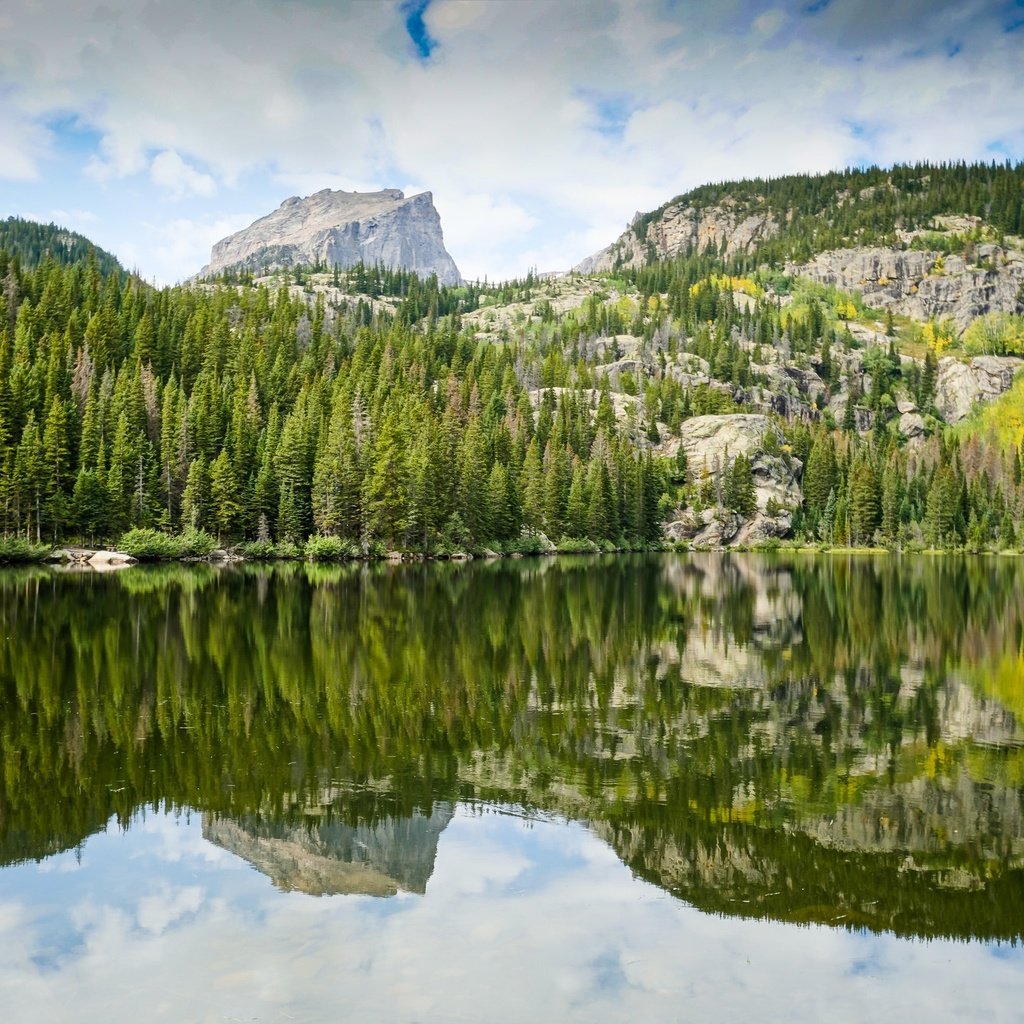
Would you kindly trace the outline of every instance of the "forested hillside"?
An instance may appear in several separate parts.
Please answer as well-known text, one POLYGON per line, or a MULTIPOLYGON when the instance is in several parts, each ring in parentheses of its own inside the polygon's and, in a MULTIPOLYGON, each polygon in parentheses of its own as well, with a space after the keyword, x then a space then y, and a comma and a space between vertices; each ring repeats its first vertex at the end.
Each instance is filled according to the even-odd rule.
POLYGON ((545 341, 531 338, 516 346, 479 343, 459 329, 458 314, 437 315, 468 298, 403 274, 357 268, 352 281, 376 293, 406 292, 389 303, 366 298, 328 303, 297 288, 215 286, 157 291, 92 264, 63 267, 50 259, 27 272, 0 255, 0 276, 8 282, 0 307, 0 512, 4 530, 34 540, 115 538, 130 527, 206 530, 223 539, 300 542, 315 531, 352 544, 423 550, 519 541, 523 529, 637 545, 660 537, 658 502, 665 484, 651 454, 640 450, 605 412, 578 394, 546 395, 535 418, 526 382, 542 373, 545 341))
POLYGON ((28 267, 38 266, 48 254, 55 262, 65 265, 88 262, 91 258, 102 274, 124 271, 117 258, 95 245, 85 236, 52 223, 46 225, 16 217, 0 220, 0 251, 5 251, 28 267))
POLYGON ((857 245, 891 244, 899 232, 929 227, 936 216, 953 215, 981 218, 999 236, 1024 234, 1024 164, 956 164, 897 165, 891 168, 852 169, 815 175, 794 175, 773 179, 754 179, 705 185, 679 196, 634 221, 634 230, 643 240, 670 207, 689 207, 702 211, 724 205, 739 217, 766 216, 774 226, 771 239, 762 242, 748 254, 755 263, 805 260, 822 250, 857 245))
POLYGON ((0 254, 0 525, 6 536, 33 542, 110 541, 135 528, 191 536, 179 551, 239 543, 249 552, 337 555, 400 550, 428 552, 639 546, 667 540, 702 545, 779 541, 1012 549, 1021 537, 1024 394, 1012 379, 1024 363, 1024 318, 1004 286, 1024 265, 1010 229, 1020 219, 1021 167, 901 168, 706 187, 687 198, 770 215, 791 210, 786 229, 730 252, 729 242, 602 273, 450 287, 381 267, 294 267, 267 279, 230 272, 189 286, 157 290, 90 255, 68 262, 0 254), (848 291, 779 260, 799 242, 811 253, 839 232, 880 239, 898 231, 922 278, 882 310, 867 303, 872 294, 892 299, 883 280, 848 291), (926 293, 939 309, 953 291, 968 327, 938 315, 922 320, 906 314, 926 293), (964 281, 981 296, 999 294, 1012 308, 972 314, 964 281))

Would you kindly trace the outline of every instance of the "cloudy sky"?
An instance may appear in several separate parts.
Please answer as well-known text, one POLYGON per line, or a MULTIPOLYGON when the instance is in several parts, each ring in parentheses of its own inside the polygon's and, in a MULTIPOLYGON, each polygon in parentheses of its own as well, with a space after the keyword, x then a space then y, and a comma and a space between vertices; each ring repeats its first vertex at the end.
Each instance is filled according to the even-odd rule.
POLYGON ((325 188, 432 190, 449 249, 465 276, 499 278, 524 272, 564 268, 613 240, 631 217, 705 181, 909 160, 1024 159, 1024 0, 895 0, 884 7, 866 0, 811 0, 801 3, 668 0, 217 0, 5 0, 0 10, 0 216, 15 214, 65 224, 88 235, 153 281, 170 284, 200 269, 213 242, 273 209, 286 197, 325 188))

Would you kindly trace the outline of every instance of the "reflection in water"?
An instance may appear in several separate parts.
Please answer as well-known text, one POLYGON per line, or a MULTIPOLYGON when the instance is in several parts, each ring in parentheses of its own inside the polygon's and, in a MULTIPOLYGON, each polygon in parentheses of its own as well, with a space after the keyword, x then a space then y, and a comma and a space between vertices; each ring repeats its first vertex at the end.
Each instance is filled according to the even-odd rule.
POLYGON ((423 891, 454 803, 517 805, 585 822, 640 876, 702 908, 729 915, 824 923, 925 936, 1018 938, 1024 930, 1024 746, 1018 720, 1024 709, 1024 573, 1009 559, 861 559, 696 555, 422 566, 134 569, 108 578, 6 572, 0 578, 0 856, 7 865, 76 847, 115 815, 126 827, 141 807, 201 810, 206 837, 245 858, 284 888, 317 893, 423 891))
POLYGON ((351 826, 337 820, 313 826, 289 825, 281 821, 261 821, 251 816, 236 821, 229 818, 206 819, 203 824, 203 837, 240 857, 271 878, 279 889, 317 895, 361 893, 376 896, 391 896, 400 890, 423 894, 434 867, 439 836, 454 814, 453 804, 438 801, 429 816, 416 812, 407 818, 385 819, 372 824, 351 826))

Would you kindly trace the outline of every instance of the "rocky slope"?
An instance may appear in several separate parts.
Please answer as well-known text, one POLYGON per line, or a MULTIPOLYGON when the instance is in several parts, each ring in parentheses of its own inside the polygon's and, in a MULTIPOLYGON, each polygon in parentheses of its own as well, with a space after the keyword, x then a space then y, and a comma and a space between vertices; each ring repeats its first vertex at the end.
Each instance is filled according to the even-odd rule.
POLYGON ((750 517, 724 511, 716 501, 714 507, 678 509, 674 518, 665 528, 666 536, 672 540, 689 539, 698 547, 713 547, 734 543, 750 543, 787 535, 791 526, 791 511, 803 500, 798 482, 802 467, 800 461, 781 453, 782 439, 776 426, 764 415, 723 414, 692 417, 682 423, 680 440, 668 443, 673 455, 682 446, 692 475, 697 479, 706 478, 711 488, 720 493, 733 462, 740 454, 750 459, 757 508, 750 517))
POLYGON ((440 283, 454 286, 462 280, 456 265, 445 248, 439 216, 428 191, 408 198, 397 188, 373 193, 343 192, 326 189, 305 198, 290 197, 277 210, 213 245, 210 262, 200 274, 211 274, 232 268, 254 270, 308 264, 349 267, 361 262, 414 271, 422 277, 436 274, 440 283))
POLYGON ((648 215, 636 214, 627 230, 613 243, 583 260, 573 268, 574 272, 589 274, 615 270, 619 267, 639 267, 651 260, 669 259, 692 249, 702 251, 711 245, 716 252, 729 256, 748 250, 777 233, 778 225, 769 212, 747 213, 738 210, 726 199, 721 205, 702 210, 683 201, 670 203, 653 219, 648 215))
POLYGON ((874 308, 887 309, 919 321, 952 319, 958 331, 963 331, 976 317, 993 312, 1017 313, 1024 309, 1024 251, 988 243, 976 247, 970 261, 959 255, 944 255, 935 251, 907 250, 897 247, 854 248, 821 253, 808 263, 786 263, 786 274, 805 277, 819 283, 862 294, 866 304, 874 308))
POLYGON ((724 183, 697 188, 648 213, 636 214, 626 231, 610 245, 575 265, 579 273, 606 272, 697 252, 726 257, 750 255, 754 264, 767 264, 793 275, 864 295, 865 304, 920 320, 952 320, 960 332, 976 317, 992 312, 1024 313, 1024 249, 1019 169, 911 167, 899 166, 887 171, 875 170, 724 183))

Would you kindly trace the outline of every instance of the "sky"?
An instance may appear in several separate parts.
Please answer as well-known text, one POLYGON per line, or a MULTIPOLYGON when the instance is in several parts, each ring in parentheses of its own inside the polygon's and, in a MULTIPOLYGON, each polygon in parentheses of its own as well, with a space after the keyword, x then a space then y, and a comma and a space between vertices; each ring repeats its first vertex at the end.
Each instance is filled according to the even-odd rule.
POLYGON ((0 14, 0 213, 59 223, 82 232, 158 285, 183 280, 207 262, 212 243, 274 209, 286 198, 326 189, 432 191, 449 251, 467 278, 498 280, 527 272, 565 269, 614 240, 633 216, 704 182, 917 160, 1024 160, 1024 0, 897 0, 884 6, 865 0, 810 0, 800 3, 668 0, 220 0, 3 0, 0 14))

